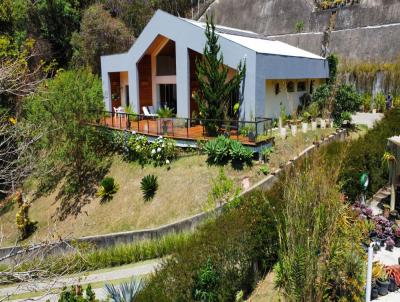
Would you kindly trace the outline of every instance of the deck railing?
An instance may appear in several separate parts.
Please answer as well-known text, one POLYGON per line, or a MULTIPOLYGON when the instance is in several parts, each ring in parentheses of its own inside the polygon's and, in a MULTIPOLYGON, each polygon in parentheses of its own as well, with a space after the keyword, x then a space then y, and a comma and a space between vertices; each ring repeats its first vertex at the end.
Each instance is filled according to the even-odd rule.
POLYGON ((156 136, 161 135, 166 137, 170 137, 178 139, 190 139, 194 140, 201 139, 207 139, 213 136, 220 135, 224 135, 237 140, 252 143, 263 141, 269 138, 271 134, 272 124, 272 119, 257 117, 254 121, 232 120, 201 119, 199 118, 180 118, 172 117, 164 118, 156 116, 149 116, 140 114, 117 113, 108 111, 101 112, 101 117, 98 121, 99 124, 112 128, 117 129, 132 131, 143 134, 156 136), (217 125, 218 130, 213 134, 207 133, 207 124, 212 123, 217 125))

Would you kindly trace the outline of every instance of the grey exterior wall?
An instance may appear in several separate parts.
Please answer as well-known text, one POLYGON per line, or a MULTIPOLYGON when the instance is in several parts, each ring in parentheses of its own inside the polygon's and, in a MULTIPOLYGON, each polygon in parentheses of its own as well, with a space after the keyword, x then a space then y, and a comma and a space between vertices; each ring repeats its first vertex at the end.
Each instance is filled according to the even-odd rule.
MULTIPOLYGON (((108 56, 103 56, 101 59, 103 90, 106 108, 111 111, 109 72, 128 71, 130 101, 136 112, 139 112, 139 92, 138 77, 136 65, 148 48, 159 34, 176 42, 176 56, 177 60, 176 67, 178 117, 189 117, 189 107, 190 101, 188 48, 202 54, 206 41, 204 29, 179 18, 158 10, 142 33, 128 52, 124 54, 108 56)), ((288 57, 273 55, 266 56, 258 54, 254 51, 239 44, 220 36, 219 41, 224 58, 224 63, 235 70, 241 60, 246 62, 246 74, 243 86, 243 102, 240 110, 241 118, 248 120, 262 112, 265 105, 265 80, 276 77, 280 79, 309 78, 327 78, 329 69, 323 64, 324 60, 302 58, 298 57, 288 57)), ((267 117, 277 116, 278 112, 271 112, 267 117)))

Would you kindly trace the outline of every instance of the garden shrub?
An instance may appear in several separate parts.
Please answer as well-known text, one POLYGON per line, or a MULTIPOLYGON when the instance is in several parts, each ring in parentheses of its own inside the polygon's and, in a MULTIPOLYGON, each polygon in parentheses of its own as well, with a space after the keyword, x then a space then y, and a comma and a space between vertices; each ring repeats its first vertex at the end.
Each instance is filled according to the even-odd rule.
POLYGON ((158 188, 158 180, 157 176, 153 175, 147 175, 143 177, 141 181, 141 189, 143 193, 143 196, 145 201, 149 201, 150 199, 154 198, 156 192, 158 188))
POLYGON ((115 182, 114 178, 110 177, 106 177, 101 181, 100 186, 97 195, 104 201, 111 199, 116 192, 117 192, 119 187, 118 186, 115 182))
POLYGON ((63 289, 58 300, 60 302, 94 302, 99 301, 96 298, 95 293, 92 289, 91 285, 89 284, 84 291, 81 285, 75 285, 70 287, 69 289, 65 287, 63 289), (85 295, 83 294, 85 291, 85 295))
POLYGON ((393 109, 386 114, 384 119, 377 123, 374 128, 370 130, 362 137, 357 140, 352 142, 348 145, 341 143, 334 143, 329 146, 327 150, 336 150, 334 152, 342 148, 346 148, 346 155, 340 169, 340 182, 343 183, 343 192, 352 200, 356 200, 362 190, 360 182, 360 177, 362 173, 369 172, 370 183, 367 189, 367 195, 371 196, 388 183, 388 170, 387 165, 382 165, 382 158, 386 150, 387 140, 391 136, 400 134, 400 109, 393 109))
POLYGON ((160 302, 173 301, 201 301, 194 296, 194 292, 213 293, 214 301, 234 301, 238 291, 243 290, 245 294, 249 293, 262 275, 271 268, 276 259, 277 235, 275 220, 272 212, 279 209, 281 205, 272 199, 267 203, 261 193, 255 193, 245 202, 241 203, 236 207, 225 211, 223 215, 202 225, 192 236, 187 245, 165 260, 163 267, 158 273, 151 277, 147 285, 139 295, 138 301, 156 301, 160 302), (205 284, 200 281, 199 274, 207 272, 213 276, 214 281, 205 284))
POLYGON ((116 132, 113 137, 113 141, 114 149, 120 152, 127 161, 138 161, 141 165, 150 164, 150 163, 156 166, 168 165, 178 156, 178 150, 175 141, 171 139, 160 137, 157 138, 151 143, 146 136, 127 132, 116 132))
POLYGON ((244 146, 238 141, 232 140, 223 136, 218 136, 217 138, 212 140, 208 141, 204 147, 204 151, 208 156, 208 162, 214 164, 224 164, 231 160, 237 162, 251 164, 252 158, 253 160, 254 153, 251 149, 244 146))
POLYGON ((37 224, 38 222, 30 220, 29 215, 29 210, 31 206, 31 203, 23 200, 22 195, 19 191, 15 195, 14 200, 18 205, 18 211, 16 215, 16 224, 18 231, 19 236, 18 237, 19 240, 24 240, 31 236, 35 231, 37 228, 37 224))
POLYGON ((336 92, 335 103, 334 101, 332 116, 337 124, 341 124, 342 120, 342 112, 348 112, 352 114, 359 110, 362 104, 362 100, 360 94, 356 90, 354 86, 344 84, 339 86, 336 92))
POLYGON ((386 99, 385 95, 381 92, 380 92, 375 96, 374 101, 374 108, 378 110, 376 111, 385 112, 386 110, 386 99))

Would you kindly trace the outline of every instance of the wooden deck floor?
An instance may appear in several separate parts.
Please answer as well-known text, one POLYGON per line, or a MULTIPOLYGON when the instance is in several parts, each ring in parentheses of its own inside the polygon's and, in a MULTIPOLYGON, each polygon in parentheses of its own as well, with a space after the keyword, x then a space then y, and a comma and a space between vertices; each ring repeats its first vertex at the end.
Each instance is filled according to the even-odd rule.
MULTIPOLYGON (((109 128, 113 129, 134 131, 138 133, 150 136, 158 136, 162 135, 163 137, 182 140, 191 140, 195 141, 200 140, 207 140, 215 138, 206 135, 203 125, 194 125, 187 127, 185 120, 171 119, 164 123, 159 119, 144 119, 136 121, 131 121, 129 126, 126 116, 120 116, 118 117, 106 117, 101 120, 100 124, 109 128)), ((239 135, 236 130, 230 130, 230 138, 241 142, 246 145, 254 146, 257 144, 249 140, 247 136, 239 135)))

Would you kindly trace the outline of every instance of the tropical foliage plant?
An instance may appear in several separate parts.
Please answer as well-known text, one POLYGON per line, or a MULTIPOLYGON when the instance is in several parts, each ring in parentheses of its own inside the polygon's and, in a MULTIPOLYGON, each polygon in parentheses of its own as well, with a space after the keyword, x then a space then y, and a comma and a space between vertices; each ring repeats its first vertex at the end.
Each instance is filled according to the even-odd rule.
POLYGON ((143 193, 143 197, 145 201, 148 201, 154 198, 156 192, 158 188, 158 180, 157 176, 150 174, 152 175, 147 175, 142 178, 141 183, 141 189, 143 193))
POLYGON ((215 139, 209 140, 204 147, 204 152, 208 155, 208 159, 209 163, 218 164, 223 164, 230 160, 239 162, 244 163, 251 164, 254 154, 252 150, 244 146, 238 141, 232 140, 223 136, 219 136, 215 139))
POLYGON ((113 195, 117 192, 119 187, 117 183, 116 185, 114 178, 110 177, 106 177, 101 181, 97 195, 102 199, 100 200, 104 201, 112 199, 113 195))
POLYGON ((136 297, 142 288, 143 288, 144 282, 140 279, 131 278, 133 279, 128 282, 125 282, 121 284, 116 286, 112 284, 105 284, 105 291, 107 292, 108 296, 111 300, 111 301, 118 302, 135 302, 136 298, 136 297))

